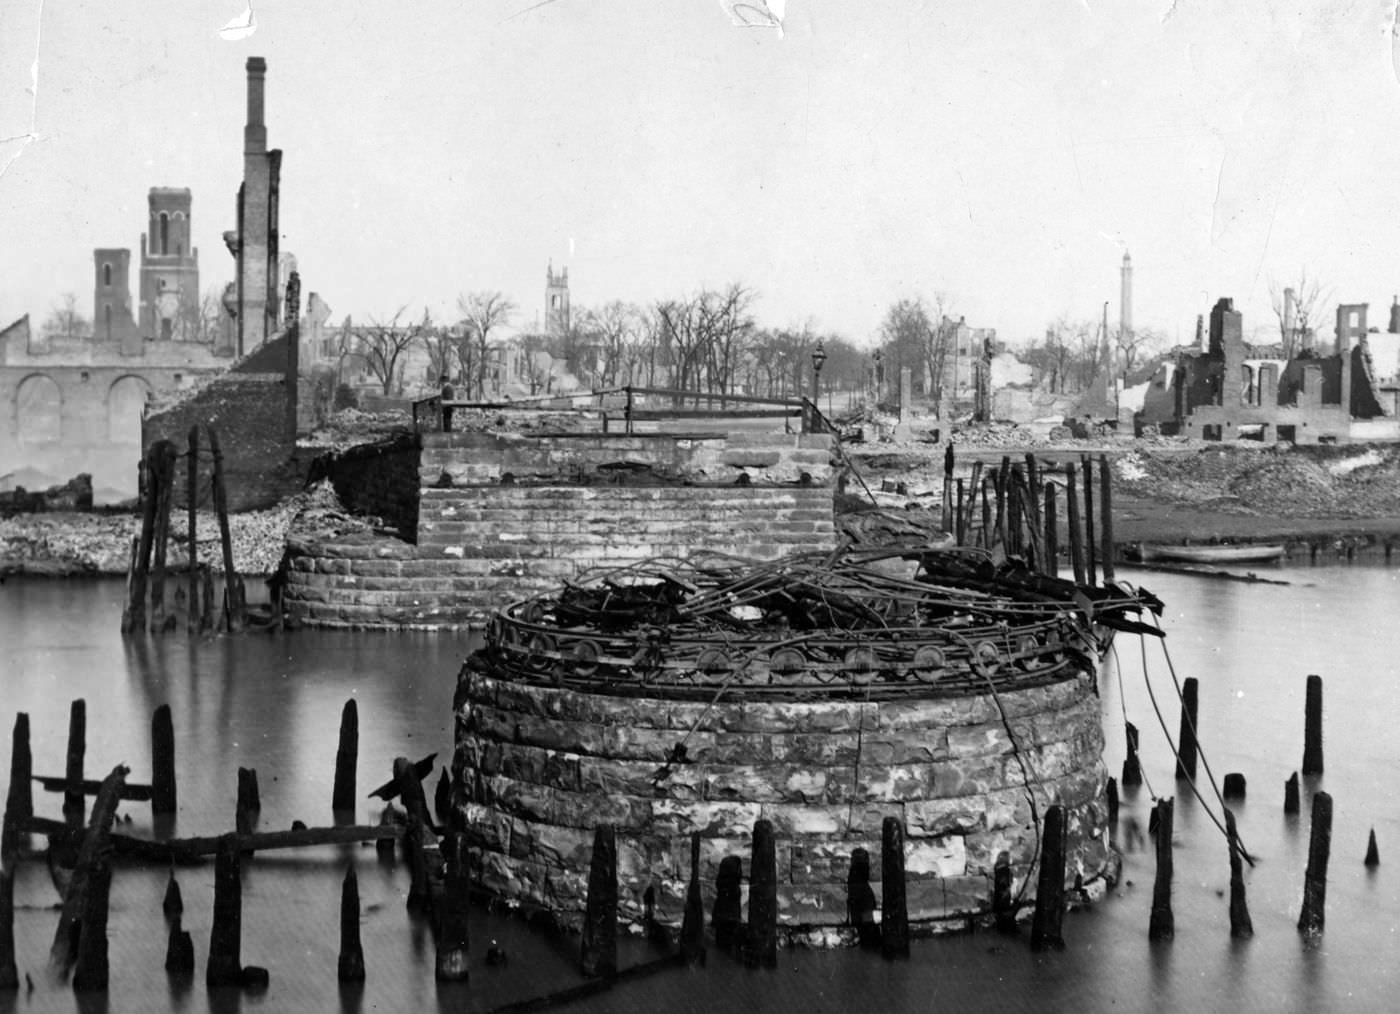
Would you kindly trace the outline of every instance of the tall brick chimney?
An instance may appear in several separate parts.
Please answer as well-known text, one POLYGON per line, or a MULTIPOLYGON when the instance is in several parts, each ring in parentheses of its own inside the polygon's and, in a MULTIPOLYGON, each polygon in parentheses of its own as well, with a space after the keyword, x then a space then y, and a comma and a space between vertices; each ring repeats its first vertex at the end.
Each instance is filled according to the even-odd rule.
POLYGON ((246 63, 247 81, 247 114, 244 135, 244 154, 264 154, 266 150, 267 137, 264 119, 264 82, 266 71, 266 60, 260 57, 249 57, 246 63))

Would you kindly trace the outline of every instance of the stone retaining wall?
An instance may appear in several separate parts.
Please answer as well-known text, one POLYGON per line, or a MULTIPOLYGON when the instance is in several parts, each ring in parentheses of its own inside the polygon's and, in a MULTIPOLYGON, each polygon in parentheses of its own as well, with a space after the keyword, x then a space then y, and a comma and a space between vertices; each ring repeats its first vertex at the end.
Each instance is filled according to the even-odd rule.
POLYGON ((689 872, 691 831, 701 833, 701 873, 708 914, 719 864, 726 855, 741 856, 747 876, 753 822, 771 820, 777 834, 779 927, 830 943, 843 936, 850 854, 858 846, 870 851, 874 894, 879 899, 881 823, 888 815, 906 823, 909 918, 916 924, 962 923, 990 909, 993 867, 1004 850, 1026 899, 1034 898, 1038 836, 1035 822, 1053 802, 1065 806, 1068 822, 1067 883, 1098 878, 1109 864, 1101 723, 1089 679, 1000 694, 1013 739, 992 696, 888 702, 721 702, 716 705, 584 693, 497 679, 464 669, 458 685, 454 801, 469 828, 475 877, 500 896, 547 907, 570 926, 581 923, 594 827, 606 821, 616 825, 622 915, 639 925, 646 888, 655 887, 658 921, 679 926, 689 872), (686 761, 655 777, 676 743, 685 743, 686 761))

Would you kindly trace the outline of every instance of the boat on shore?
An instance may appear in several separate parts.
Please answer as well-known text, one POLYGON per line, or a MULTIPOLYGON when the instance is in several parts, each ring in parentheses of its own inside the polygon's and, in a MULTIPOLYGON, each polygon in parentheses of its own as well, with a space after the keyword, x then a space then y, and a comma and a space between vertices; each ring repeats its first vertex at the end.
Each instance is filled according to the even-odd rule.
POLYGON ((1281 543, 1250 543, 1252 544, 1192 545, 1144 544, 1139 548, 1139 557, 1143 562, 1164 561, 1217 564, 1265 562, 1282 558, 1285 554, 1285 546, 1281 543))

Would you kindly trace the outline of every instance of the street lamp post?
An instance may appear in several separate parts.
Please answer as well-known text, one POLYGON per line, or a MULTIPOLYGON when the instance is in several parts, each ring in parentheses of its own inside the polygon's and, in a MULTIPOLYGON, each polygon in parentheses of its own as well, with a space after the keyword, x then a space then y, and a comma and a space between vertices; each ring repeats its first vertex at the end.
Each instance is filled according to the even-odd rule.
POLYGON ((882 394, 882 374, 881 370, 882 364, 882 350, 878 348, 873 352, 874 370, 874 377, 875 409, 878 409, 882 394))
POLYGON ((813 409, 813 431, 815 431, 817 418, 819 414, 820 374, 827 357, 820 338, 811 356, 814 370, 814 385, 812 401, 813 409))

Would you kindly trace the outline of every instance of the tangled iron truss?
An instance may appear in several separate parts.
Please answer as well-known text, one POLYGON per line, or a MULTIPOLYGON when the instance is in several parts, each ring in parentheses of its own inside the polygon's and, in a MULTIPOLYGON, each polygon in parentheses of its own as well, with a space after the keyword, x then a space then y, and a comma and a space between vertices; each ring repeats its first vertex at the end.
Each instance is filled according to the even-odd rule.
POLYGON ((468 664, 486 675, 609 693, 708 699, 721 687, 731 696, 896 698, 959 695, 1045 684, 1093 671, 1094 658, 1115 630, 1159 634, 1158 628, 1133 619, 1145 608, 1160 614, 1161 602, 1149 593, 1120 585, 1084 586, 1031 572, 1015 561, 998 565, 980 549, 936 547, 925 542, 870 549, 841 548, 831 553, 797 554, 764 564, 706 552, 683 560, 663 558, 586 576, 555 593, 518 602, 495 616, 485 646, 468 664))

